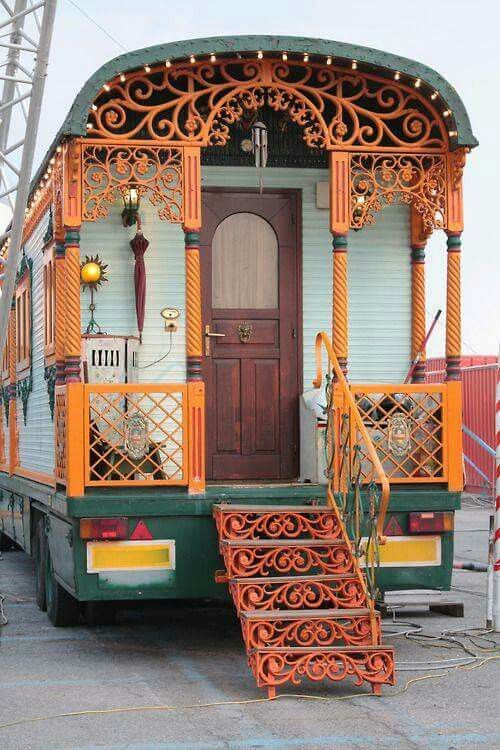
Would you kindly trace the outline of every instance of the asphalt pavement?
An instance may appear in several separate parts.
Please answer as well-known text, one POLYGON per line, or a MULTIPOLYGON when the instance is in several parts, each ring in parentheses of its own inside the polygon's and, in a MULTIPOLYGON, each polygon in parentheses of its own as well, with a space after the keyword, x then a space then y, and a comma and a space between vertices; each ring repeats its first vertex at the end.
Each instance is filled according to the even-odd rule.
MULTIPOLYGON (((495 637, 455 634, 456 644, 400 634, 417 624, 426 635, 437 636, 444 630, 484 628, 486 611, 486 574, 455 570, 451 595, 465 603, 464 619, 434 614, 422 609, 397 611, 396 622, 384 619, 385 640, 395 645, 398 668, 396 688, 384 688, 382 699, 366 695, 367 689, 345 681, 338 684, 304 684, 295 691, 309 698, 284 697, 274 701, 252 702, 265 696, 256 686, 247 665, 237 620, 231 607, 204 603, 170 603, 119 611, 117 625, 55 629, 34 602, 33 563, 22 551, 4 552, 0 561, 0 592, 5 596, 4 609, 9 623, 0 629, 0 750, 213 750, 251 748, 274 750, 329 748, 431 748, 451 750, 466 748, 500 748, 500 660, 492 660, 495 637), (479 657, 463 668, 450 670, 466 655, 458 641, 479 657), (3 724, 21 722, 7 728, 3 724), (74 711, 77 715, 60 717, 74 711)), ((456 559, 486 562, 489 508, 471 499, 457 515, 456 559)))

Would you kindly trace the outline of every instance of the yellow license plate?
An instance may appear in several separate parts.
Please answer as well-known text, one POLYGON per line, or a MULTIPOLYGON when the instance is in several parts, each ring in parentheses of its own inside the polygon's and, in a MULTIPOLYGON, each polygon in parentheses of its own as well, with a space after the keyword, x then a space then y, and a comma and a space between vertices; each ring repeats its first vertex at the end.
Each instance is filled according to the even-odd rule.
POLYGON ((95 573, 117 571, 152 570, 175 570, 175 540, 154 540, 145 542, 141 541, 93 542, 87 543, 87 573, 95 573))

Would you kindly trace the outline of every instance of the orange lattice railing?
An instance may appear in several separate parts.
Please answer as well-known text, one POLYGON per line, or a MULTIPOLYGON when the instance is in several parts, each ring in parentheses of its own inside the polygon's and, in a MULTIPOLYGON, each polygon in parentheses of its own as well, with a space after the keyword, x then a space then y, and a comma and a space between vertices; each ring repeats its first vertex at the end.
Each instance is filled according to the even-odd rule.
MULTIPOLYGON (((391 483, 445 483, 456 469, 456 464, 461 462, 460 436, 457 443, 450 441, 450 432, 460 415, 460 404, 451 396, 450 384, 381 385, 377 384, 364 385, 354 384, 350 389, 384 470, 391 483)), ((361 473, 363 482, 369 482, 373 475, 373 462, 360 442, 361 473)), ((357 427, 353 424, 351 428, 351 444, 358 444, 357 427)))
POLYGON ((86 385, 87 407, 85 411, 85 484, 89 486, 131 483, 136 485, 153 484, 188 484, 185 435, 187 431, 186 385, 86 385))
POLYGON ((203 492, 205 484, 204 441, 204 386, 200 381, 184 384, 91 384, 73 383, 56 388, 55 451, 56 474, 57 482, 66 484, 67 496, 76 497, 84 495, 86 487, 129 486, 156 486, 161 485, 188 486, 189 492, 195 494, 203 492))

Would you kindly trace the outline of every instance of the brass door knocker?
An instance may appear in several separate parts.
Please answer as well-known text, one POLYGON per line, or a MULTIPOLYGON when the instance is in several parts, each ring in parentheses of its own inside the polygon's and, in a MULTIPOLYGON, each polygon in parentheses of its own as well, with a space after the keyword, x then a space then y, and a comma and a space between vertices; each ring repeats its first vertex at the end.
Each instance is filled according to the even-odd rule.
POLYGON ((250 339, 253 333, 253 326, 248 324, 241 324, 237 327, 239 338, 241 343, 247 343, 250 339))

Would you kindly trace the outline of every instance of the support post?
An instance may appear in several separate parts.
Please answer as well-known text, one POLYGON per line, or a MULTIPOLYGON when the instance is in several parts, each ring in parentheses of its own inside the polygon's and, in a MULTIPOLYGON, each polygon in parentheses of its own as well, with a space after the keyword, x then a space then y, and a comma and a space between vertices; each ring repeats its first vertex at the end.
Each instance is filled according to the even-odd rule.
POLYGON ((446 381, 460 380, 461 342, 461 270, 460 266, 461 240, 461 233, 448 231, 447 236, 447 279, 446 300, 447 304, 446 315, 446 381))
POLYGON ((80 497, 84 495, 85 487, 85 440, 84 411, 85 387, 83 383, 71 382, 67 385, 66 418, 66 492, 69 497, 80 497))
MULTIPOLYGON (((411 305, 411 359, 413 363, 418 356, 426 335, 426 299, 425 276, 425 250, 427 237, 423 227, 422 218, 412 205, 411 212, 411 286, 412 290, 411 305)), ((416 383, 425 382, 425 366, 426 354, 424 350, 419 361, 415 367, 412 380, 416 383)))
POLYGON ((205 490, 205 387, 203 382, 189 382, 187 388, 188 420, 189 450, 188 461, 188 490, 190 494, 202 494, 205 490))
POLYGON ((191 231, 185 231, 186 293, 186 355, 187 381, 202 381, 201 366, 202 351, 201 310, 201 284, 199 238, 199 233, 191 231))
POLYGON ((333 314, 332 327, 332 345, 343 373, 347 376, 348 364, 348 297, 347 242, 347 234, 333 234, 333 299, 332 310, 333 314))
POLYGON ((64 385, 65 381, 65 351, 66 329, 66 317, 65 270, 65 245, 61 242, 57 242, 55 248, 55 344, 56 368, 56 386, 64 385))
POLYGON ((67 383, 80 382, 81 352, 81 320, 80 297, 80 233, 76 228, 66 230, 65 249, 65 313, 66 317, 65 324, 65 379, 67 383))
POLYGON ((494 549, 493 580, 493 626, 494 632, 500 632, 500 354, 497 362, 496 383, 496 412, 495 419, 496 445, 495 474, 495 496, 494 549))

